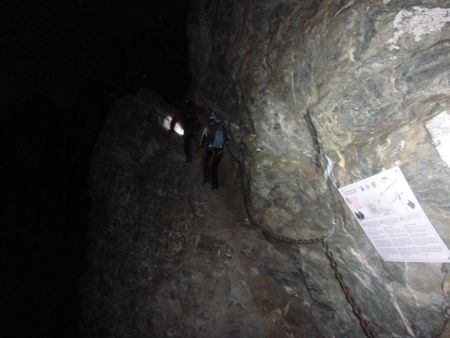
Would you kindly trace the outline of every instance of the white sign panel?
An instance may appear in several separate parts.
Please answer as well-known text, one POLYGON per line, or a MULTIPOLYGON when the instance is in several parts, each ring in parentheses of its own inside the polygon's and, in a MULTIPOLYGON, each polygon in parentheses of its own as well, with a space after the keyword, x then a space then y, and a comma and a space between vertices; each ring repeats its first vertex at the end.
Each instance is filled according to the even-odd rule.
POLYGON ((426 216, 410 188, 400 169, 396 167, 341 188, 339 191, 353 214, 376 249, 385 261, 418 262, 450 262, 450 252, 426 216))

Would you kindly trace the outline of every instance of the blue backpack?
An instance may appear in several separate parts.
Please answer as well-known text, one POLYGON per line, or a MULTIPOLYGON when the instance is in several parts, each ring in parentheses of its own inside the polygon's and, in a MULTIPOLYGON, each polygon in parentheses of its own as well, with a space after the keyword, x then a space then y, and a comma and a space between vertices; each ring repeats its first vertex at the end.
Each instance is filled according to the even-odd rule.
POLYGON ((221 148, 224 146, 225 140, 225 136, 223 131, 221 128, 217 128, 214 134, 214 136, 213 140, 211 144, 211 147, 216 148, 221 148))

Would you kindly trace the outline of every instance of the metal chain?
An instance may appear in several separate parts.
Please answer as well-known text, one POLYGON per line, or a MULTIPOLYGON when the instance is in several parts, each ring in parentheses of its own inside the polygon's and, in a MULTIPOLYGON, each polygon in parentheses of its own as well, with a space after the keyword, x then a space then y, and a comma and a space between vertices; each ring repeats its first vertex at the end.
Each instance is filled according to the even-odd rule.
POLYGON ((331 230, 318 237, 314 238, 305 239, 301 238, 292 238, 280 235, 275 233, 270 229, 260 226, 257 221, 254 220, 251 210, 249 200, 250 202, 249 189, 245 187, 247 181, 245 175, 245 159, 244 154, 241 150, 242 159, 240 160, 233 152, 229 147, 227 147, 232 156, 237 164, 238 164, 241 178, 241 182, 243 198, 244 205, 249 223, 258 231, 265 235, 266 237, 293 244, 300 244, 304 245, 311 244, 318 244, 322 243, 325 239, 329 237, 331 230))
POLYGON ((249 223, 258 231, 268 238, 288 243, 302 245, 319 244, 323 247, 326 256, 334 273, 335 277, 338 282, 340 287, 344 294, 346 300, 352 308, 352 311, 358 320, 361 327, 365 335, 369 338, 375 338, 376 334, 374 330, 366 319, 365 319, 360 306, 358 305, 353 297, 349 288, 345 283, 342 275, 338 269, 338 264, 334 257, 333 253, 329 248, 327 241, 330 234, 330 231, 318 237, 309 239, 297 238, 290 238, 275 233, 270 229, 265 228, 261 226, 254 220, 249 203, 250 198, 249 194, 249 190, 246 186, 246 182, 245 163, 245 157, 243 151, 241 150, 242 159, 238 158, 229 147, 227 147, 234 160, 238 164, 240 173, 243 198, 244 205, 249 223))
POLYGON ((368 321, 365 319, 360 306, 358 305, 353 297, 349 288, 345 283, 342 274, 338 271, 337 263, 332 252, 329 248, 328 243, 324 240, 321 244, 325 251, 326 257, 328 258, 331 267, 334 272, 335 277, 339 284, 341 289, 343 292, 347 301, 350 305, 353 313, 357 318, 364 333, 367 337, 372 338, 376 337, 375 331, 371 327, 368 321))

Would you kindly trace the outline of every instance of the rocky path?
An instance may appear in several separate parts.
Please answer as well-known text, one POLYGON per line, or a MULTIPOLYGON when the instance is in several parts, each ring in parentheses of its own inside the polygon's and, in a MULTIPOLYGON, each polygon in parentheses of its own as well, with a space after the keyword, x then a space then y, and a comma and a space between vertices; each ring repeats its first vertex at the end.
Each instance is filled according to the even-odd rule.
POLYGON ((293 306, 291 298, 300 297, 288 285, 282 286, 271 274, 283 273, 292 264, 258 233, 245 224, 242 211, 238 186, 230 187, 229 184, 234 184, 231 167, 227 162, 220 168, 224 185, 220 191, 211 190, 209 186, 201 183, 200 159, 198 155, 192 163, 184 163, 181 154, 176 154, 173 161, 162 175, 166 177, 184 177, 174 186, 167 186, 166 190, 178 195, 179 205, 173 209, 173 221, 170 229, 166 229, 165 235, 167 239, 165 247, 159 252, 159 256, 164 256, 166 261, 163 274, 152 294, 152 314, 151 329, 157 337, 287 337, 315 336, 319 336, 310 316, 306 313, 299 314, 293 306), (224 182, 225 174, 229 177, 224 182))
MULTIPOLYGON (((330 336, 314 318, 322 318, 333 323, 335 316, 351 316, 347 308, 339 314, 332 310, 327 294, 310 283, 310 278, 321 278, 326 288, 333 289, 337 286, 334 278, 305 265, 325 259, 315 250, 300 252, 299 248, 270 242, 246 223, 236 170, 227 153, 221 167, 221 188, 217 191, 202 183, 199 152, 191 163, 184 163, 181 136, 171 135, 156 124, 154 116, 149 114, 149 107, 156 107, 156 116, 167 113, 164 106, 157 115, 161 103, 153 96, 142 95, 121 100, 113 112, 98 143, 92 166, 91 194, 93 201, 89 239, 89 268, 82 283, 81 291, 83 296, 81 329, 84 337, 312 337, 330 336)), ((339 336, 358 337, 361 333, 342 329, 339 336)))

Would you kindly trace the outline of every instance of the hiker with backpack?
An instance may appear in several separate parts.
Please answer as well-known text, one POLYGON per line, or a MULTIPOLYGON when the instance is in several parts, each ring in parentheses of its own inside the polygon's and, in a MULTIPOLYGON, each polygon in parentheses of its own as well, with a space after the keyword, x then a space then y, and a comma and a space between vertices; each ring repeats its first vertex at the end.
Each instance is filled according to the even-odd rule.
POLYGON ((204 127, 200 143, 201 148, 204 149, 203 168, 203 183, 211 182, 211 189, 219 189, 218 171, 220 163, 224 154, 224 147, 226 142, 230 140, 228 134, 224 121, 212 114, 208 119, 208 124, 204 127))
POLYGON ((176 106, 177 112, 170 123, 170 127, 169 132, 174 132, 174 130, 176 123, 180 123, 183 129, 183 147, 186 159, 186 162, 192 162, 192 158, 191 145, 193 139, 198 128, 198 120, 195 107, 193 103, 186 99, 181 103, 176 106))

